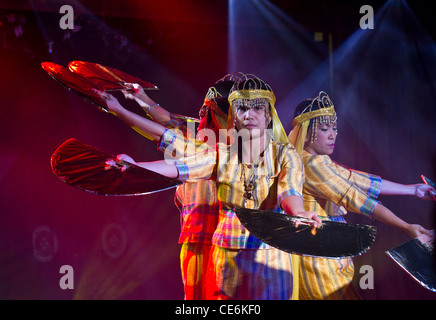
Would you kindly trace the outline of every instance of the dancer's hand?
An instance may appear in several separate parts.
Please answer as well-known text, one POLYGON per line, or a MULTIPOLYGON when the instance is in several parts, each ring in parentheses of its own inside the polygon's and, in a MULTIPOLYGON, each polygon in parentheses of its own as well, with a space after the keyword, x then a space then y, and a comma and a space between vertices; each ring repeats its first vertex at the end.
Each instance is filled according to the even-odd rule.
POLYGON ((144 90, 139 84, 135 84, 127 83, 126 85, 125 83, 126 90, 122 90, 123 95, 124 94, 125 99, 135 100, 147 113, 149 112, 151 107, 156 106, 159 104, 154 101, 146 94, 144 90))
POLYGON ((121 112, 120 111, 124 109, 117 99, 111 94, 104 91, 96 90, 94 90, 94 92, 106 101, 107 109, 108 107, 108 112, 117 115, 121 112))
POLYGON ((115 169, 119 169, 122 172, 128 169, 129 165, 121 162, 127 162, 132 164, 136 164, 136 162, 129 156, 125 154, 118 154, 116 158, 114 159, 108 159, 105 163, 105 170, 115 169))
POLYGON ((116 158, 117 161, 123 161, 128 162, 134 164, 136 164, 135 160, 133 160, 133 158, 126 154, 118 154, 116 158))
MULTIPOLYGON (((312 226, 318 228, 322 225, 322 221, 318 216, 316 213, 307 211, 303 211, 305 212, 299 212, 295 214, 295 216, 307 219, 312 226)), ((298 227, 298 225, 303 224, 303 222, 298 220, 295 222, 295 226, 298 227)))
POLYGON ((435 188, 429 185, 425 184, 417 184, 412 186, 415 188, 415 196, 421 199, 428 200, 436 200, 436 192, 435 188))
POLYGON ((139 84, 133 83, 126 83, 125 86, 126 89, 121 91, 126 99, 135 100, 138 98, 142 100, 143 96, 147 96, 144 90, 139 84))
POLYGON ((420 225, 416 224, 409 224, 406 230, 404 231, 412 238, 416 238, 420 236, 425 235, 430 237, 433 235, 434 237, 434 235, 433 231, 425 229, 425 228, 420 225))

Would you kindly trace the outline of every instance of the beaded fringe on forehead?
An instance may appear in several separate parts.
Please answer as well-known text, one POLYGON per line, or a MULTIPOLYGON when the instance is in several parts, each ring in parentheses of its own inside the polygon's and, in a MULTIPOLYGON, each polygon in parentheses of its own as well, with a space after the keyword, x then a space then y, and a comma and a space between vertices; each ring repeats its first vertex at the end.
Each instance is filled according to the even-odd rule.
POLYGON ((301 155, 303 151, 309 125, 311 120, 313 119, 313 124, 310 142, 313 143, 316 139, 316 133, 318 124, 327 124, 336 123, 337 117, 333 104, 329 97, 325 92, 321 91, 318 96, 314 98, 311 102, 303 111, 299 116, 295 117, 292 123, 293 129, 288 136, 289 142, 295 146, 299 154, 301 155), (317 102, 319 109, 312 110, 315 102, 317 102))

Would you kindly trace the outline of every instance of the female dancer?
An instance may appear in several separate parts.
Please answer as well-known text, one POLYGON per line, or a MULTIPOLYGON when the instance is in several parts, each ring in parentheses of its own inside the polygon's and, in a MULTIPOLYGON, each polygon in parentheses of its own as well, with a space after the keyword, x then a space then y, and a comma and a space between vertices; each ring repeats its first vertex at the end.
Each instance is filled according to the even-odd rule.
MULTIPOLYGON (((321 222, 313 212, 305 212, 301 195, 303 179, 301 159, 287 142, 287 137, 274 109, 275 97, 270 87, 257 77, 248 75, 240 78, 234 86, 229 96, 230 105, 227 138, 233 139, 233 144, 219 143, 213 148, 205 147, 202 153, 171 161, 159 161, 136 164, 167 176, 190 182, 205 179, 211 179, 217 182, 218 189, 219 211, 218 224, 212 239, 213 244, 208 265, 207 276, 208 282, 205 289, 207 299, 291 299, 293 292, 292 255, 271 247, 252 236, 241 224, 234 211, 235 206, 257 209, 272 210, 313 219, 314 226, 321 222)), ((191 142, 165 128, 163 135, 155 129, 156 137, 161 140, 159 146, 162 151, 172 148, 184 150, 191 142)), ((118 112, 116 102, 112 100, 108 104, 110 111, 118 112)), ((120 159, 135 162, 129 157, 121 154, 120 159)))
MULTIPOLYGON (((323 219, 345 222, 344 215, 349 211, 362 214, 403 231, 413 238, 423 233, 430 235, 430 232, 419 225, 409 224, 401 219, 375 199, 380 194, 386 194, 415 195, 420 198, 430 199, 429 186, 424 184, 408 185, 403 185, 386 180, 374 175, 354 170, 350 170, 332 161, 329 157, 333 152, 337 135, 337 118, 334 106, 327 94, 321 92, 317 98, 304 101, 297 106, 293 123, 294 128, 289 135, 289 141, 295 146, 303 161, 305 173, 305 182, 303 188, 304 205, 306 210, 315 212, 323 219)), ((334 259, 307 257, 301 257, 299 279, 300 299, 360 299, 358 292, 351 284, 354 273, 354 266, 351 258, 334 259)))

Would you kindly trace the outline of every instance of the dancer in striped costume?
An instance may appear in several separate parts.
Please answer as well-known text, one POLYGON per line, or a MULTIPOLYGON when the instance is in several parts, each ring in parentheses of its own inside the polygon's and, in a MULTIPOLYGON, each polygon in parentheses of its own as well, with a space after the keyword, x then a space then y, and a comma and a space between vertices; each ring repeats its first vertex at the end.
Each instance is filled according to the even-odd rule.
MULTIPOLYGON (((333 153, 337 132, 337 119, 334 106, 327 94, 321 91, 318 97, 301 102, 296 110, 293 122, 293 128, 288 137, 302 158, 304 166, 305 176, 303 191, 305 210, 316 212, 321 219, 345 222, 344 215, 349 211, 362 214, 404 231, 413 238, 423 233, 431 233, 420 225, 410 224, 400 219, 392 212, 375 199, 380 194, 414 195, 424 199, 430 199, 429 187, 423 184, 409 185, 404 185, 388 181, 378 176, 346 168, 332 161, 329 156, 333 153)), ((360 299, 359 293, 352 285, 354 266, 351 258, 333 259, 310 257, 301 257, 301 262, 299 276, 300 299, 360 299)))
MULTIPOLYGON (((136 164, 170 177, 189 182, 211 179, 217 182, 218 190, 219 210, 218 225, 212 239, 213 245, 208 264, 207 280, 204 284, 207 299, 290 299, 294 298, 293 287, 293 260, 291 255, 267 245, 254 237, 242 226, 232 207, 237 206, 256 209, 266 209, 314 219, 314 226, 321 221, 314 213, 304 211, 302 193, 303 176, 301 159, 289 143, 274 108, 275 97, 270 87, 257 77, 248 75, 243 80, 239 79, 229 96, 230 107, 229 116, 229 131, 236 134, 228 137, 235 138, 243 132, 247 134, 240 144, 219 143, 215 148, 204 147, 201 153, 171 162, 161 161, 136 164)), ((160 139, 159 148, 165 152, 170 148, 181 149, 191 143, 185 138, 166 128, 160 139), (181 140, 182 146, 177 146, 181 140)), ((122 160, 134 162, 130 157, 122 156, 122 160)))

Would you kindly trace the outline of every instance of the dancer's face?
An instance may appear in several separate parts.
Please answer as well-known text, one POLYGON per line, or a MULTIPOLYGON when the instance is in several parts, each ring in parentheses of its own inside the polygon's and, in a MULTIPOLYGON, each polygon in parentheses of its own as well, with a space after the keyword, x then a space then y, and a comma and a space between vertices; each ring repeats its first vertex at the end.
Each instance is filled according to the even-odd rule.
POLYGON ((237 107, 236 112, 236 126, 238 130, 245 129, 249 131, 252 138, 258 136, 263 136, 268 125, 271 120, 271 116, 266 117, 267 104, 265 104, 243 105, 237 107))
POLYGON ((316 135, 316 140, 311 144, 310 139, 312 132, 313 128, 308 132, 307 136, 307 140, 305 146, 305 150, 314 155, 330 155, 333 153, 338 132, 337 129, 337 123, 330 123, 332 122, 324 123, 320 123, 318 122, 316 130, 317 130, 316 135))

